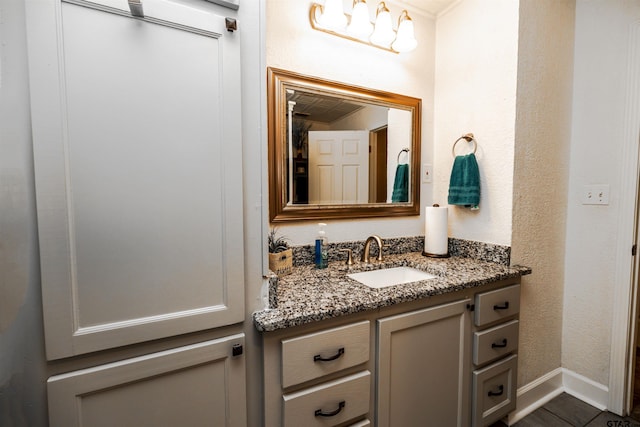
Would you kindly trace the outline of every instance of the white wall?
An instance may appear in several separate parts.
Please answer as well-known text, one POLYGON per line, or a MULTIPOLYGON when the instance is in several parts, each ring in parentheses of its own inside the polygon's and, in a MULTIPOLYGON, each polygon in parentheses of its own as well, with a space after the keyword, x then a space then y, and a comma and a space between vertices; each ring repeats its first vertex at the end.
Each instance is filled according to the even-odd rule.
POLYGON ((1 0, 0 5, 0 352, 0 425, 15 426, 35 426, 46 425, 47 414, 45 388, 46 368, 44 353, 39 264, 35 204, 28 78, 28 68, 26 52, 25 11, 23 0, 1 0))
MULTIPOLYGON (((389 111, 388 131, 387 162, 387 202, 391 203, 392 199, 395 176, 400 151, 405 148, 410 148, 410 144, 405 141, 411 141, 411 135, 410 131, 412 122, 411 114, 406 110, 393 109, 389 111)), ((412 153, 400 155, 400 161, 410 163, 412 153)), ((411 194, 411 187, 409 187, 409 194, 411 194)))
MULTIPOLYGON (((345 83, 416 97, 423 99, 422 130, 422 162, 432 163, 433 107, 435 22, 432 18, 412 13, 419 45, 415 51, 405 54, 395 54, 313 30, 308 19, 312 0, 269 0, 267 4, 266 65, 345 83)), ((327 228, 327 234, 330 241, 362 240, 375 232, 384 238, 420 235, 424 233, 424 220, 417 216, 398 219, 375 219, 351 221, 329 221, 327 228)), ((312 222, 278 226, 280 230, 295 245, 311 244, 315 238, 318 226, 312 222)), ((422 184, 421 189, 421 206, 432 204, 431 184, 422 184)), ((402 9, 387 1, 392 16, 397 18, 402 9)), ((370 14, 377 3, 370 2, 370 14)), ((345 1, 345 10, 349 10, 350 1, 345 1)))
MULTIPOLYGON (((518 40, 518 12, 519 2, 510 0, 464 0, 437 18, 437 28, 434 159, 434 202, 446 206, 451 168, 453 163, 452 146, 456 139, 469 132, 473 133, 478 143, 477 156, 481 177, 481 200, 477 212, 461 207, 449 206, 449 237, 507 245, 511 244, 512 199, 518 40)), ((470 146, 462 140, 456 147, 457 154, 466 154, 470 146)))
POLYGON ((632 0, 601 1, 593 0, 578 0, 576 13, 574 95, 566 245, 562 365, 572 371, 585 376, 606 387, 609 381, 610 339, 613 327, 612 318, 614 310, 624 309, 613 304, 616 261, 616 249, 619 239, 628 239, 633 230, 619 234, 618 221, 625 212, 621 211, 620 189, 623 183, 638 177, 622 175, 625 110, 630 25, 640 23, 640 3, 632 0), (611 184, 610 202, 608 206, 581 205, 580 196, 584 184, 611 184))

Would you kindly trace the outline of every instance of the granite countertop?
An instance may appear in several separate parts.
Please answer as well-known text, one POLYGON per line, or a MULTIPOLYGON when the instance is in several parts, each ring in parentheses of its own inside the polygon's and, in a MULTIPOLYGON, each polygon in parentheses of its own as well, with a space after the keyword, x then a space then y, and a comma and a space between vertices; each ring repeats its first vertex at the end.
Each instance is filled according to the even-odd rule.
POLYGON ((274 277, 270 278, 271 305, 276 307, 255 312, 253 316, 254 324, 257 329, 264 332, 277 330, 392 305, 479 286, 500 280, 518 277, 531 273, 530 267, 506 266, 498 263, 463 257, 437 258, 424 257, 419 251, 396 255, 387 255, 382 263, 366 264, 358 263, 349 267, 342 261, 331 262, 327 269, 318 270, 312 265, 295 267, 292 274, 278 278, 274 277), (408 266, 423 270, 438 277, 432 279, 378 289, 370 288, 345 275, 350 273, 399 266, 408 266))

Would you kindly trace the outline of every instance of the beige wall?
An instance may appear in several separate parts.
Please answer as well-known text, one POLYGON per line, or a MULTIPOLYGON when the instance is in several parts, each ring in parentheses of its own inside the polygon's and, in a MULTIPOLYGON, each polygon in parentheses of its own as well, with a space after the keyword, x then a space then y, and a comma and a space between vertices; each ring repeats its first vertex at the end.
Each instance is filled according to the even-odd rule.
POLYGON ((522 289, 519 364, 519 385, 523 386, 560 367, 561 360, 565 238, 567 206, 569 147, 571 135, 572 80, 575 0, 521 0, 520 5, 517 105, 516 109, 513 204, 512 263, 530 266, 533 270, 533 275, 524 277, 522 289))

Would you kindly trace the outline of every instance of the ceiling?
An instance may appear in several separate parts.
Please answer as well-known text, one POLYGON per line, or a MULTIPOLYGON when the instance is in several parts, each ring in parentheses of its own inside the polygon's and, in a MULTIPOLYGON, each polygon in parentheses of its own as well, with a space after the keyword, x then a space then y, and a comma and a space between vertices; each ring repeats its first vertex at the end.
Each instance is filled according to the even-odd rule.
POLYGON ((348 115, 364 107, 363 106, 335 96, 326 96, 297 90, 292 93, 288 93, 287 100, 296 102, 293 111, 294 116, 307 120, 316 122, 331 123, 348 115))

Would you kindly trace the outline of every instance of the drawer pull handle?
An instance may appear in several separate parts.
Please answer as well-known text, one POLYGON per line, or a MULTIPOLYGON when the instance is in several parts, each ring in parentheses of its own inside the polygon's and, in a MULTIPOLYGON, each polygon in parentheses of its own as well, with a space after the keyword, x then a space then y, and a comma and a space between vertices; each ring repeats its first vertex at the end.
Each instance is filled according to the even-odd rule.
POLYGON ((491 347, 494 348, 505 348, 507 345, 507 339, 505 338, 499 343, 492 343, 491 347))
POLYGON ((497 392, 491 391, 488 392, 488 396, 499 396, 503 394, 504 390, 504 389, 503 385, 500 385, 497 392))
POLYGON ((319 416, 322 417, 332 417, 338 415, 342 410, 345 406, 346 402, 344 401, 340 401, 337 409, 331 412, 326 413, 321 410, 323 409, 317 409, 314 414, 317 418, 319 416))
POLYGON ((509 302, 507 301, 502 305, 494 305, 493 308, 495 310, 505 310, 509 308, 509 302))
POLYGON ((332 356, 327 358, 323 358, 322 356, 318 354, 313 357, 314 362, 319 362, 317 361, 323 362, 332 361, 337 359, 342 356, 345 352, 345 351, 344 347, 340 348, 336 354, 332 356))

